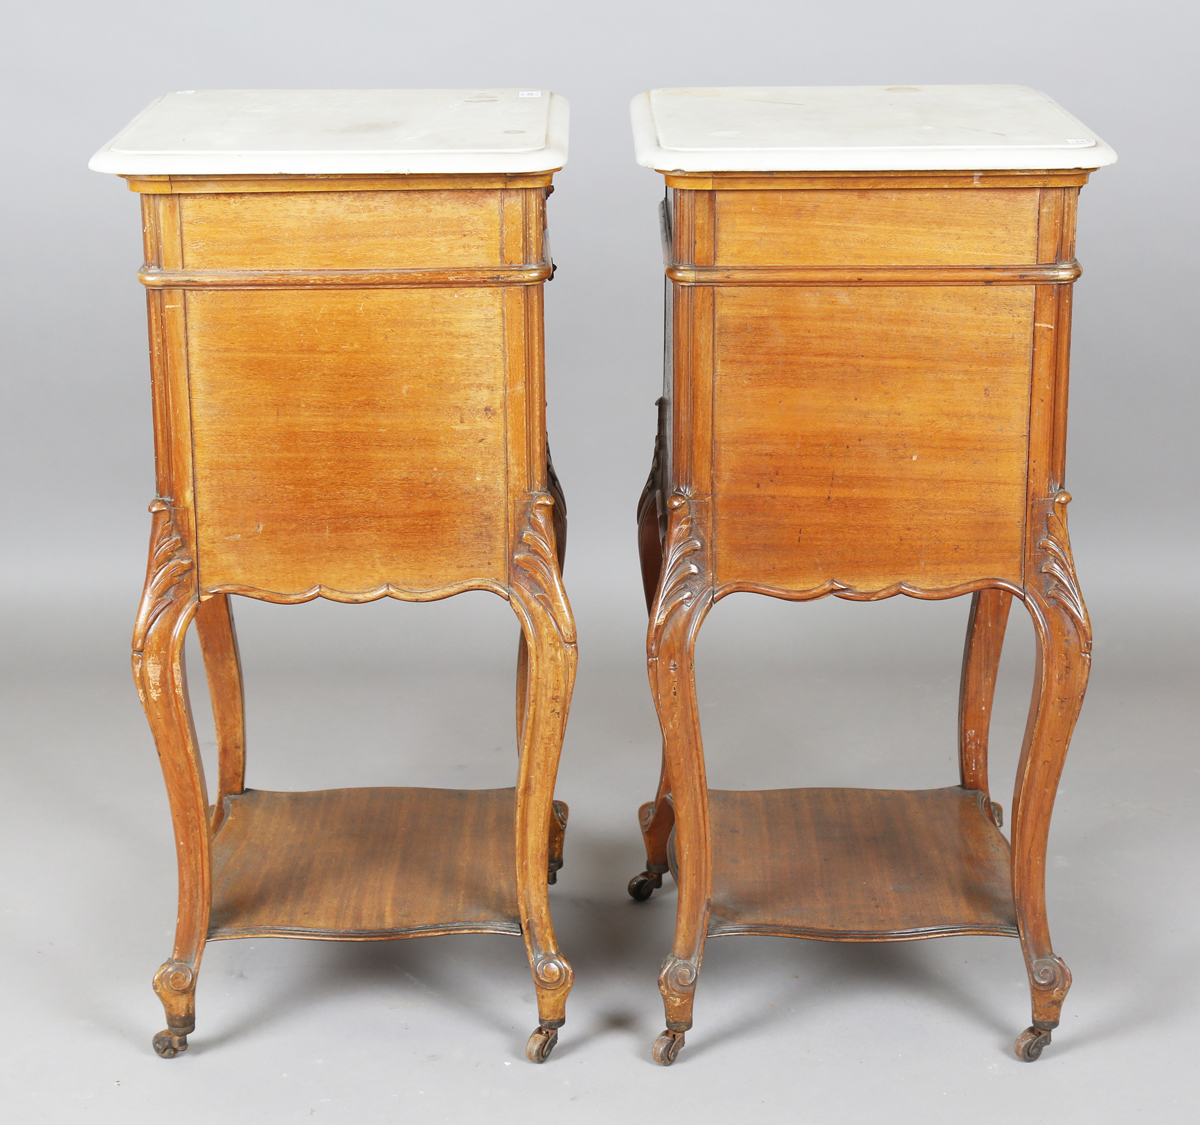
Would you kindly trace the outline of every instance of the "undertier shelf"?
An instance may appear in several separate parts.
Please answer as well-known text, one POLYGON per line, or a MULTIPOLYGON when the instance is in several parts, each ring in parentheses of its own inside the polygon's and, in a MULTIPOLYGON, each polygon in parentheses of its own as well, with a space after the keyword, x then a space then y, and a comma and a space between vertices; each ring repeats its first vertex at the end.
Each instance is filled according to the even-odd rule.
POLYGON ((228 799, 227 816, 213 842, 213 903, 209 939, 260 936, 360 939, 468 932, 521 934, 515 876, 515 789, 455 790, 421 788, 361 788, 308 792, 248 791, 228 799))
POLYGON ((767 934, 835 940, 893 940, 959 934, 1018 935, 1011 888, 1008 843, 983 810, 981 793, 957 787, 920 791, 819 788, 760 791, 709 791, 713 857, 713 895, 708 935, 767 934))

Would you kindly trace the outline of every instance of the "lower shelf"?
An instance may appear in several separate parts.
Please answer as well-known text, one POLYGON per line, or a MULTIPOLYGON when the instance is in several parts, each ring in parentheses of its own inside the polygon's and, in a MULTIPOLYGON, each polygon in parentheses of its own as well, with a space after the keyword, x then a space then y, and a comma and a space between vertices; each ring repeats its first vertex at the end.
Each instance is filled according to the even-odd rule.
POLYGON ((713 859, 713 892, 708 935, 763 934, 852 941, 897 940, 957 934, 1018 935, 1011 888, 1008 843, 983 810, 980 793, 957 787, 922 791, 899 791, 819 788, 749 792, 709 790, 713 859))
POLYGON ((515 878, 515 790, 451 790, 416 788, 364 788, 288 793, 249 790, 229 799, 228 814, 213 842, 213 901, 209 939, 275 936, 339 939, 371 939, 467 932, 521 934, 515 878))

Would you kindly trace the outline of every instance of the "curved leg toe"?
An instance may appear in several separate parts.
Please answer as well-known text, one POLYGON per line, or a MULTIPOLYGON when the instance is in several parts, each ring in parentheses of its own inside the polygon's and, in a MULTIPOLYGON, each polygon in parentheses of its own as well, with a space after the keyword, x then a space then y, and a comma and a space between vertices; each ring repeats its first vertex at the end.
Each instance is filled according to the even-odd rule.
POLYGON ((629 895, 636 901, 642 902, 648 900, 655 889, 662 888, 662 874, 645 871, 631 878, 627 888, 629 895))
POLYGON ((1031 1025, 1017 1037, 1014 1046, 1016 1056, 1021 1060, 1027 1062, 1036 1061, 1041 1055, 1043 1050, 1051 1041, 1051 1031, 1031 1025))
POLYGON ((539 1026, 531 1035, 526 1045, 526 1056, 532 1062, 541 1064, 546 1061, 557 1042, 558 1036, 558 1029, 539 1026))
POLYGON ((656 1040, 652 1048, 652 1056, 655 1062, 662 1066, 669 1066, 673 1064, 685 1042, 685 1033, 667 1029, 656 1040))
POLYGON ((174 1031, 168 1028, 155 1035, 153 1039, 153 1048, 157 1055, 163 1058, 172 1058, 188 1049, 187 1034, 174 1031))

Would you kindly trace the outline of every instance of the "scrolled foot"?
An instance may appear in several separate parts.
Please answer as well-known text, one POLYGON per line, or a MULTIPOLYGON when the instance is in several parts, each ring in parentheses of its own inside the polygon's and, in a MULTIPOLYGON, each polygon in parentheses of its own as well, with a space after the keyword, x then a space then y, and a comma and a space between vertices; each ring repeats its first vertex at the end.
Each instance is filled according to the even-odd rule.
POLYGON ((665 1030, 656 1040, 652 1048, 652 1056, 655 1062, 662 1066, 668 1066, 672 1065, 685 1041, 685 1033, 668 1030, 665 1030))
POLYGON ((157 1055, 164 1058, 172 1058, 187 1050, 188 1045, 186 1033, 177 1033, 167 1029, 153 1036, 153 1047, 157 1055))
POLYGON ((1029 1026, 1015 1041, 1015 1052, 1018 1058, 1026 1062, 1036 1061, 1040 1056, 1043 1050, 1051 1041, 1051 1031, 1033 1026, 1029 1026))
POLYGON ((636 901, 646 901, 651 895, 654 889, 661 888, 662 884, 662 874, 645 871, 632 878, 628 885, 628 893, 636 901))
POLYGON ((529 1038, 526 1049, 527 1058, 532 1062, 541 1064, 546 1061, 557 1042, 558 1032, 556 1028, 548 1028, 539 1026, 529 1038))

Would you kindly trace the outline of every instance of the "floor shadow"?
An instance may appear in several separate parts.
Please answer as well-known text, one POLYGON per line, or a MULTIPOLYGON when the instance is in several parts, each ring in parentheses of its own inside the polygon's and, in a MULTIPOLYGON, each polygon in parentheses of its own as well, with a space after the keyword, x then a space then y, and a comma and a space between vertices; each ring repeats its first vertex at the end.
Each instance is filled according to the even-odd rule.
POLYGON ((218 1049, 337 999, 343 1001, 359 992, 377 998, 382 988, 401 998, 422 994, 452 1005, 475 1024, 482 1024, 507 1037, 513 1033, 510 1000, 523 986, 532 994, 523 944, 503 935, 458 935, 438 937, 361 942, 321 942, 317 955, 291 975, 282 970, 268 992, 246 1002, 253 1010, 232 1018, 221 1032, 196 1037, 197 1052, 218 1049), (444 948, 452 940, 459 948, 444 948))

